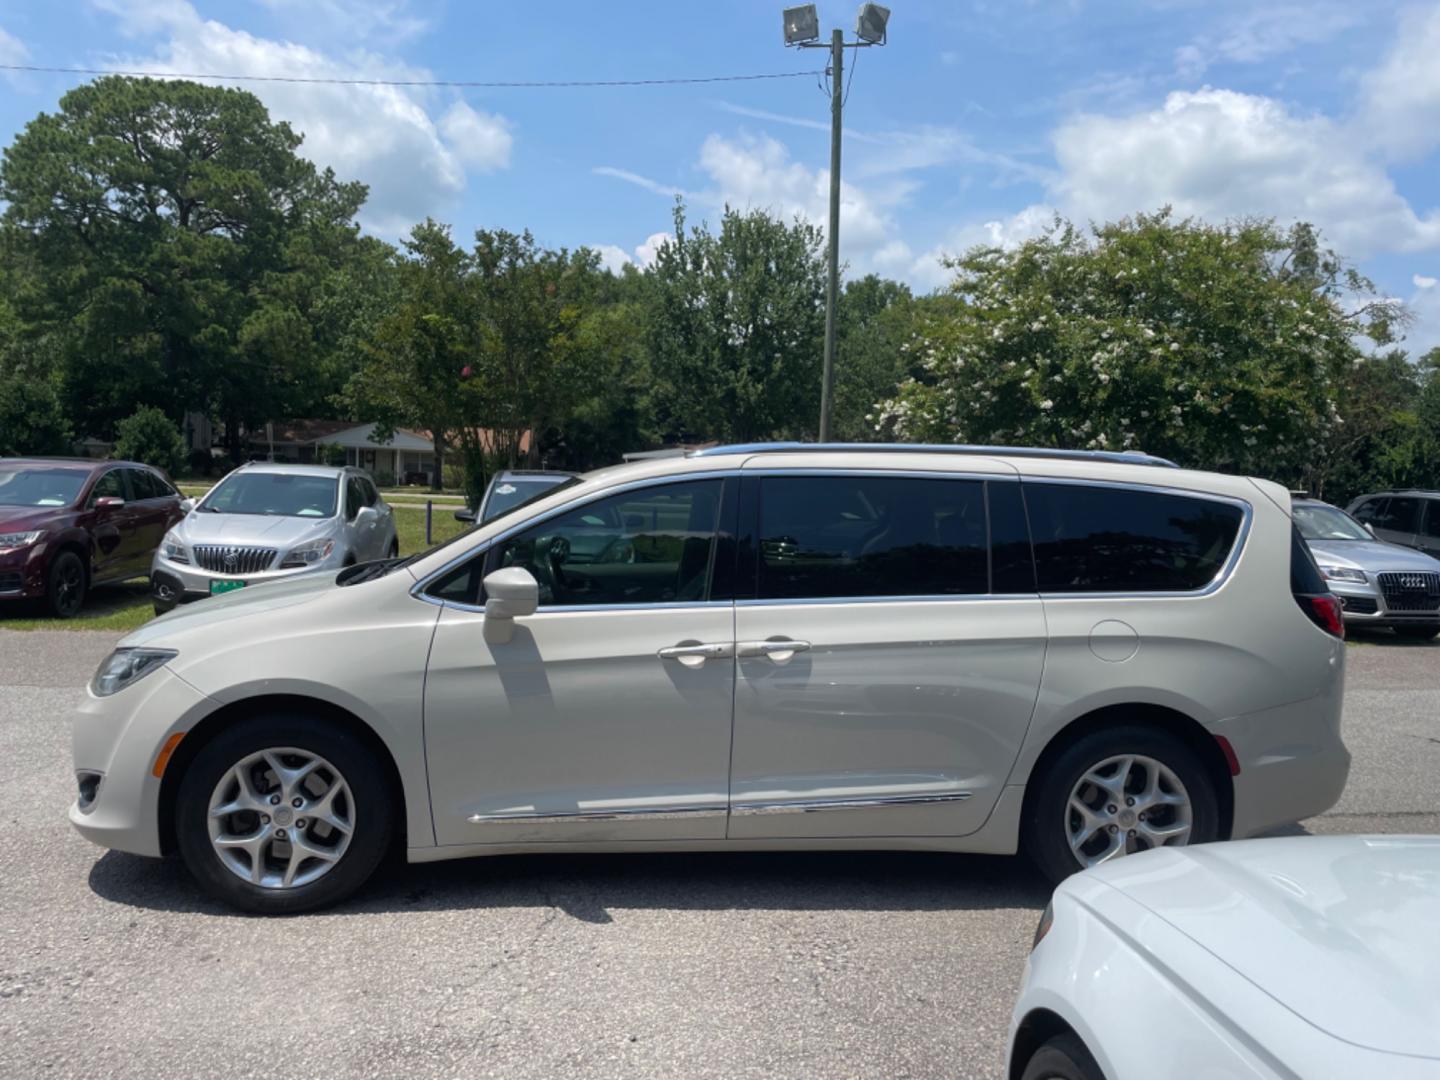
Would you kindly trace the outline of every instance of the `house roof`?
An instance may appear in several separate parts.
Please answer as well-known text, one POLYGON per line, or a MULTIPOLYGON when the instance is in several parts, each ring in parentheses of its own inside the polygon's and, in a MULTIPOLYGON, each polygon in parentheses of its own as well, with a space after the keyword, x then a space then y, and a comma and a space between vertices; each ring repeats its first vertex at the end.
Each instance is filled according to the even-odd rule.
MULTIPOLYGON (((327 441, 329 436, 355 427, 356 422, 352 420, 291 419, 275 421, 271 426, 274 442, 278 444, 298 444, 327 441)), ((269 442, 264 427, 250 434, 249 442, 264 445, 269 442)))

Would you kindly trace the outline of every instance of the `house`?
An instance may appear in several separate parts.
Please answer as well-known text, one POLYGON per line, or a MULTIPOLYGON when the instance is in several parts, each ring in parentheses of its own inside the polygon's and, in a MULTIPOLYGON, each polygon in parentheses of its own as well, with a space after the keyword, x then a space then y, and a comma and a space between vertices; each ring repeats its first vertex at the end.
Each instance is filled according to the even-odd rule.
POLYGON ((389 439, 380 442, 375 436, 376 422, 358 424, 354 421, 296 419, 269 423, 249 436, 248 447, 253 459, 306 463, 322 460, 321 447, 339 446, 344 452, 344 464, 363 468, 373 476, 388 477, 396 483, 414 482, 429 483, 434 466, 434 446, 428 434, 397 428, 389 439))

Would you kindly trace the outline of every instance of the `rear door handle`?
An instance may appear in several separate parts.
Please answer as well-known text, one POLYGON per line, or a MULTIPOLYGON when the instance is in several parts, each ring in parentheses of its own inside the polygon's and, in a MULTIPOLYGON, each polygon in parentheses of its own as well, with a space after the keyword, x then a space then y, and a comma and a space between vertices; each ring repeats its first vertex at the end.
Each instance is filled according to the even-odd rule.
POLYGON ((730 643, 684 643, 662 648, 656 653, 660 659, 675 660, 688 667, 695 668, 702 666, 707 659, 727 658, 734 655, 734 646, 730 643))
POLYGON ((789 661, 795 653, 807 651, 812 647, 809 641, 786 639, 772 639, 761 641, 749 641, 737 643, 737 654, 741 657, 769 657, 774 663, 782 664, 789 661))

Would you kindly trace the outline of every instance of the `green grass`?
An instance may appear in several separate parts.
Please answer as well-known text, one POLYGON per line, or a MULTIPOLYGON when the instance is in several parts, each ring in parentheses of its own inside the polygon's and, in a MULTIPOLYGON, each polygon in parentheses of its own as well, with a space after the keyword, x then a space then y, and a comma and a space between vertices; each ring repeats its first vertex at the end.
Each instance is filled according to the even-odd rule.
MULTIPOLYGON (((81 613, 70 620, 57 619, 45 613, 39 602, 19 603, 6 602, 0 611, 0 630, 91 630, 124 632, 137 628, 154 616, 148 584, 143 578, 126 582, 96 587, 90 594, 81 613)), ((423 509, 394 507, 400 554, 407 557, 463 532, 467 525, 454 520, 451 508, 437 506, 433 516, 432 545, 425 542, 423 509)))

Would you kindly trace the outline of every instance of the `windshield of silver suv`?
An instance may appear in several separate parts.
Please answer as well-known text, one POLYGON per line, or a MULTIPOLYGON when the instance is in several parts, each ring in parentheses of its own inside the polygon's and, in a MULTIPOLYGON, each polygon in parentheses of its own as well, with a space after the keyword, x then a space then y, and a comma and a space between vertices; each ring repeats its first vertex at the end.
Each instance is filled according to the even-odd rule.
POLYGON ((338 486, 337 477, 274 472, 247 472, 234 473, 222 480, 203 501, 199 509, 212 512, 273 516, 291 516, 316 519, 333 517, 336 513, 338 486))
POLYGON ((1292 506, 1293 518, 1304 539, 1308 541, 1373 541, 1374 537, 1345 512, 1329 505, 1297 504, 1292 506))
POLYGON ((19 468, 0 468, 0 506, 27 507, 58 507, 71 505, 78 496, 89 474, 75 469, 58 469, 27 467, 19 468))

